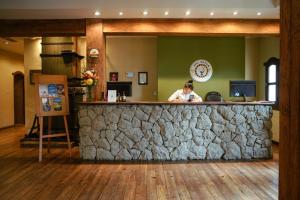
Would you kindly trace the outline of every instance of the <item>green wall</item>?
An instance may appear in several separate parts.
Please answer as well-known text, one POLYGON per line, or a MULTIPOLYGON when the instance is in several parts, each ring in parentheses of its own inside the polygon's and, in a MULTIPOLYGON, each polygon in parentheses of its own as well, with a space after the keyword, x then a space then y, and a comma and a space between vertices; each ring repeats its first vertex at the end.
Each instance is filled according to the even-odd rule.
POLYGON ((199 94, 203 99, 208 91, 219 91, 225 99, 229 99, 229 80, 241 80, 245 79, 245 39, 242 37, 177 37, 163 36, 158 38, 158 100, 164 101, 176 90, 183 87, 183 86, 186 81, 191 79, 189 72, 190 65, 197 59, 204 59, 210 62, 213 68, 213 74, 211 79, 204 83, 200 83, 194 82, 195 88, 195 92, 199 94))

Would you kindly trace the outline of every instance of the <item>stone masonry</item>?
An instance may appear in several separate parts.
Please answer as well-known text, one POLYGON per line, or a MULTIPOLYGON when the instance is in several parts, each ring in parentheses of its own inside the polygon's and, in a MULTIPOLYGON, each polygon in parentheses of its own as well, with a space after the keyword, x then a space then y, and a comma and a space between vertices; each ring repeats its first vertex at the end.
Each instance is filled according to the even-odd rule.
POLYGON ((271 126, 272 108, 267 105, 171 105, 131 105, 121 104, 119 105, 81 105, 79 114, 80 132, 80 154, 83 159, 94 160, 177 160, 208 159, 223 159, 227 160, 242 159, 272 158, 271 139, 271 126))

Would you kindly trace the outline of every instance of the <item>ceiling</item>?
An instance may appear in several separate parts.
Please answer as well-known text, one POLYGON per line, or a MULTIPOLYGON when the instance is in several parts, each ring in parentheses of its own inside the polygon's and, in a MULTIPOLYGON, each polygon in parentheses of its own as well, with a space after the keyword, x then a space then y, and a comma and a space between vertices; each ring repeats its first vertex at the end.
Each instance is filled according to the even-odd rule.
POLYGON ((279 0, 47 0, 0 0, 0 19, 59 19, 94 18, 96 17, 101 18, 246 18, 279 19, 279 0), (93 15, 96 10, 102 13, 98 16, 93 15), (148 11, 148 15, 144 16, 142 12, 146 10, 148 11), (185 14, 188 9, 190 11, 190 15, 186 16, 185 14), (238 15, 233 15, 233 11, 237 11, 238 15), (119 12, 123 12, 123 16, 119 16, 119 12), (164 15, 165 11, 168 11, 168 15, 164 15), (262 15, 256 15, 259 11, 262 15), (209 14, 213 12, 213 17, 209 14))
POLYGON ((13 53, 20 55, 23 55, 24 53, 24 38, 14 38, 16 37, 6 39, 1 37, 0 38, 0 50, 2 50, 13 53))

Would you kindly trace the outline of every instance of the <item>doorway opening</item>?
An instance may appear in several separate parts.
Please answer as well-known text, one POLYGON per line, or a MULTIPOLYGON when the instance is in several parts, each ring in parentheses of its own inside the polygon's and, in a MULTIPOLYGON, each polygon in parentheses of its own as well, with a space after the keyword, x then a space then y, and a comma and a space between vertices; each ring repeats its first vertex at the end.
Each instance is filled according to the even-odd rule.
POLYGON ((13 77, 14 85, 14 108, 14 125, 16 126, 25 124, 25 99, 24 94, 25 96, 24 87, 24 75, 22 72, 18 71, 13 73, 14 79, 13 77))

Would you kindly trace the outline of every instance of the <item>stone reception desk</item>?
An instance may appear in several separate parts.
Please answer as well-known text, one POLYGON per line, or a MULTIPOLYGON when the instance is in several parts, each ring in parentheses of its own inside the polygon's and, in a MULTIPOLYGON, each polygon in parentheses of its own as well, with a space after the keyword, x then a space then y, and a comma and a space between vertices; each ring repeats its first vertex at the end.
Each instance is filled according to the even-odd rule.
POLYGON ((272 157, 271 140, 271 126, 272 108, 270 104, 256 103, 182 103, 150 102, 133 102, 119 103, 93 102, 91 103, 82 103, 80 106, 79 118, 80 128, 80 154, 83 159, 94 160, 174 160, 203 159, 251 159, 262 158, 266 159, 272 157))

